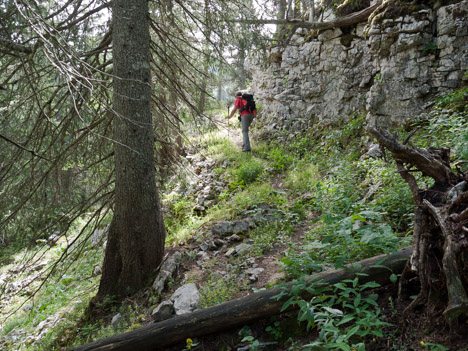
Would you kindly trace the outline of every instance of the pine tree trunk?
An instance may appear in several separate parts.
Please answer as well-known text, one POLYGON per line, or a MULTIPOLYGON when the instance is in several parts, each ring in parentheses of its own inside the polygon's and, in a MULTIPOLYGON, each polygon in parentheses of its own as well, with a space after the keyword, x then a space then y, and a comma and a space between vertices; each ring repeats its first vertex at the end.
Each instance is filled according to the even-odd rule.
MULTIPOLYGON (((277 19, 281 19, 280 20, 284 19, 286 15, 286 11, 287 1, 285 0, 277 0, 277 19)), ((283 26, 281 25, 277 25, 276 28, 276 33, 280 33, 283 26)))
POLYGON ((144 0, 114 0, 112 3, 113 25, 114 121, 115 157, 115 197, 114 216, 110 227, 101 280, 97 300, 103 299, 107 294, 121 297, 133 293, 146 285, 162 259, 164 248, 165 233, 155 181, 154 144, 151 109, 150 42, 148 15, 148 2, 144 0))

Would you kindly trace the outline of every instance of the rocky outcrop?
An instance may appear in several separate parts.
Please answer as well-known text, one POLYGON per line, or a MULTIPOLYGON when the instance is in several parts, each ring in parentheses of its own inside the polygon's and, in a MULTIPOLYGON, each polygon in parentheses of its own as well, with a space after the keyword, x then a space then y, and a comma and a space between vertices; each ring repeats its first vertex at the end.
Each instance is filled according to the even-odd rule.
POLYGON ((182 258, 182 254, 176 251, 173 255, 162 264, 159 272, 152 286, 155 292, 155 294, 160 295, 166 286, 169 280, 176 275, 178 269, 182 258))
POLYGON ((161 321, 173 317, 173 316, 186 314, 198 310, 200 307, 200 295, 197 287, 195 283, 189 283, 182 286, 176 290, 169 300, 165 300, 155 308, 151 314, 154 321, 161 321))
POLYGON ((366 22, 351 28, 325 30, 316 35, 303 29, 294 35, 289 45, 285 49, 273 48, 270 53, 271 61, 267 68, 262 67, 259 57, 251 57, 247 62, 246 66, 253 76, 252 90, 263 109, 263 116, 273 119, 263 118, 265 130, 270 131, 285 130, 298 132, 317 123, 324 125, 337 122, 350 116, 354 113, 367 114, 367 122, 383 126, 400 125, 423 113, 428 106, 434 94, 443 93, 466 84, 468 65, 468 0, 436 9, 425 9, 408 16, 385 19, 370 26, 366 22))

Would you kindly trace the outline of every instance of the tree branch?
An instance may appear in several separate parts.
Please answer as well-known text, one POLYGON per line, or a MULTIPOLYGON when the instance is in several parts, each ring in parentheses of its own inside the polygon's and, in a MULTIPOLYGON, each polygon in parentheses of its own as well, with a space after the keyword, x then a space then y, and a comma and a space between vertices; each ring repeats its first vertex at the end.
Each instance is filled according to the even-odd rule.
POLYGON ((32 48, 26 45, 16 43, 10 40, 0 36, 0 46, 2 46, 10 50, 17 52, 21 52, 26 54, 30 54, 33 52, 32 48))
POLYGON ((392 153, 395 160, 402 164, 405 163, 413 165, 425 175, 431 177, 437 182, 450 184, 450 183, 457 178, 450 168, 450 167, 445 164, 445 159, 441 155, 440 150, 434 149, 423 150, 421 149, 408 147, 400 143, 392 134, 385 130, 374 128, 370 128, 369 131, 378 141, 383 146, 388 149, 392 153))
POLYGON ((35 156, 45 160, 51 162, 50 160, 38 154, 33 150, 28 149, 20 144, 5 136, 1 134, 0 133, 0 138, 1 138, 10 143, 21 149, 30 153, 35 156))
POLYGON ((332 21, 326 22, 313 22, 305 21, 294 19, 265 19, 251 20, 247 19, 228 21, 230 22, 252 24, 266 24, 289 25, 293 25, 298 27, 314 29, 327 29, 339 27, 343 27, 353 25, 361 22, 369 17, 382 3, 382 1, 378 1, 377 3, 363 10, 341 18, 332 21))

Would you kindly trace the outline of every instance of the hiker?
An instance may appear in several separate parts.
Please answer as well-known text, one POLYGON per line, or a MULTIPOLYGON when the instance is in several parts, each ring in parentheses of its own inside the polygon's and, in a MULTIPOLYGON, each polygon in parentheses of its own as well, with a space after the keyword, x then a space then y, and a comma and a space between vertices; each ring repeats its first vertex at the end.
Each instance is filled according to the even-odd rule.
POLYGON ((253 99, 253 95, 249 94, 244 94, 239 90, 235 95, 235 101, 233 109, 227 118, 229 119, 232 118, 236 111, 240 110, 240 115, 239 120, 241 121, 243 140, 242 152, 250 152, 251 150, 250 142, 248 133, 249 127, 257 113, 255 103, 253 99))

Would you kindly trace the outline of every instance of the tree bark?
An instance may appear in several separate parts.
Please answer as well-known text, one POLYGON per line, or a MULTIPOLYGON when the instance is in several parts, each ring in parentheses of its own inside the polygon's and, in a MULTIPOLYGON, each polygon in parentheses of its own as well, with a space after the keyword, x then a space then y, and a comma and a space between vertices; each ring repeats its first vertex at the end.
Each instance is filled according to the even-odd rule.
MULTIPOLYGON (((94 351, 115 350, 126 351, 162 350, 171 345, 184 341, 188 338, 192 338, 214 333, 249 323, 258 319, 280 314, 282 306, 290 296, 286 295, 280 300, 272 298, 285 291, 277 288, 263 291, 215 306, 188 314, 178 316, 168 320, 146 326, 139 329, 97 341, 73 349, 72 351, 94 351)), ((330 285, 348 279, 354 279, 357 273, 366 273, 367 276, 359 275, 360 283, 375 281, 380 284, 388 284, 392 273, 397 274, 401 273, 411 252, 411 248, 405 248, 392 255, 382 255, 361 261, 349 268, 320 273, 307 278, 307 282, 320 282, 330 285)), ((305 293, 300 296, 304 299, 311 299, 312 295, 305 293)), ((287 291, 293 286, 295 282, 288 284, 287 291)), ((298 307, 293 305, 290 310, 298 307)))
POLYGON ((98 293, 96 297, 98 301, 109 295, 122 297, 135 292, 146 286, 162 259, 164 248, 165 233, 155 181, 154 144, 151 109, 150 42, 148 15, 148 2, 144 0, 112 0, 113 51, 114 93, 113 99, 115 152, 115 195, 114 216, 110 227, 101 280, 98 293))

